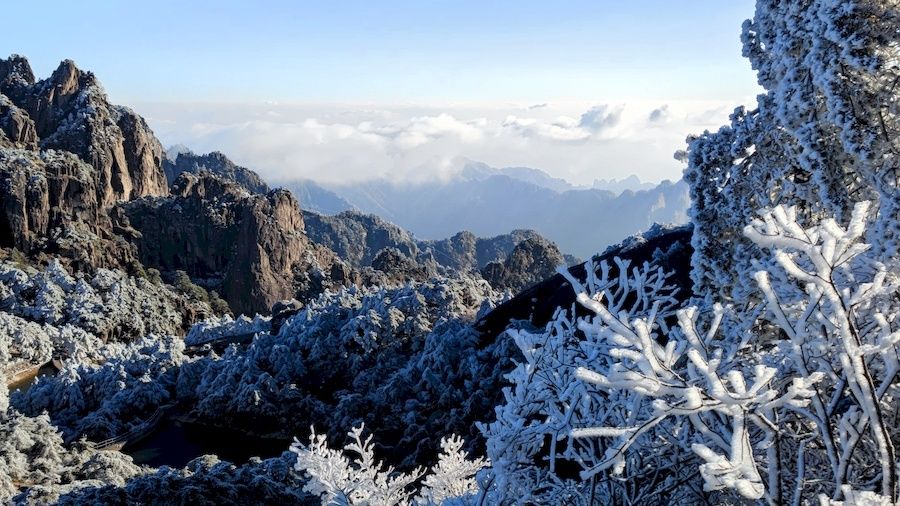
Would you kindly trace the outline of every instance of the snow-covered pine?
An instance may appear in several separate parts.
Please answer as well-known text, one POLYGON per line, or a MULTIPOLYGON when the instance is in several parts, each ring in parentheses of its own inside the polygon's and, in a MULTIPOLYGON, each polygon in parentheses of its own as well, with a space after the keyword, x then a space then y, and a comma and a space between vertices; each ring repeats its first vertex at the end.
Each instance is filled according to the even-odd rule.
POLYGON ((180 365, 186 360, 183 341, 179 338, 150 336, 130 344, 113 344, 100 348, 102 364, 67 360, 59 373, 52 377, 40 378, 26 391, 13 394, 12 403, 17 410, 27 415, 36 416, 42 413, 49 413, 54 423, 69 441, 83 437, 93 441, 100 441, 126 433, 152 414, 158 408, 175 401, 176 385, 180 365))
POLYGON ((43 504, 55 502, 61 495, 85 487, 106 484, 122 487, 127 480, 141 473, 141 469, 133 464, 129 456, 115 452, 97 452, 78 445, 67 447, 63 444, 62 437, 46 415, 31 418, 11 410, 11 412, 0 413, 0 502, 20 504, 43 504))
POLYGON ((89 363, 97 360, 105 341, 114 342, 138 339, 151 335, 180 335, 196 318, 213 313, 207 304, 187 300, 164 285, 128 275, 121 271, 100 269, 92 275, 71 276, 57 259, 52 259, 44 270, 18 266, 8 261, 0 261, 0 340, 0 346, 8 346, 10 358, 2 362, 14 367, 16 363, 36 365, 48 361, 53 356, 89 363))
POLYGON ((749 59, 765 92, 757 97, 756 108, 737 107, 725 127, 688 138, 688 151, 677 155, 689 161, 684 177, 691 187, 694 257, 692 275, 697 293, 743 304, 755 289, 753 259, 761 256, 757 247, 742 236, 742 229, 761 207, 796 206, 800 224, 810 224, 826 217, 848 220, 855 202, 870 200, 873 219, 865 238, 883 261, 900 253, 900 102, 896 99, 900 83, 900 8, 894 0, 758 0, 754 18, 743 25, 744 55, 749 59))
MULTIPOLYGON (((642 447, 643 451, 622 454, 617 462, 622 473, 640 480, 631 482, 590 477, 586 482, 578 473, 606 459, 606 449, 591 439, 572 437, 575 429, 600 425, 628 427, 639 417, 651 417, 649 405, 641 402, 644 394, 623 388, 606 389, 578 378, 579 368, 590 369, 612 368, 620 359, 613 350, 620 346, 607 340, 612 330, 582 333, 570 315, 575 312, 559 309, 543 332, 511 329, 506 332, 520 348, 524 360, 507 377, 513 386, 504 389, 505 404, 496 407, 496 421, 480 426, 487 440, 487 453, 492 463, 486 497, 489 504, 520 500, 540 504, 589 504, 651 502, 660 493, 689 502, 697 501, 697 490, 683 484, 697 475, 685 462, 694 458, 674 434, 659 431, 639 436, 652 443, 642 447)), ((648 264, 634 266, 616 257, 613 263, 588 264, 584 288, 593 300, 602 300, 609 313, 618 315, 625 323, 641 317, 652 323, 650 330, 666 329, 677 305, 676 290, 667 283, 669 274, 648 264)), ((621 433, 617 428, 601 431, 609 436, 621 433)))

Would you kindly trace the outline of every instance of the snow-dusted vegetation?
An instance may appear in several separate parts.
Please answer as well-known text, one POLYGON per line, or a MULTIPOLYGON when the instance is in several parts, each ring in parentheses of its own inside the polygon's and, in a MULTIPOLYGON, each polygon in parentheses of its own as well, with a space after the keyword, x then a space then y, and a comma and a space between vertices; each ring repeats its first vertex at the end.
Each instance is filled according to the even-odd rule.
POLYGON ((383 464, 376 459, 371 436, 363 438, 362 434, 365 427, 361 426, 349 432, 350 442, 343 450, 354 455, 353 460, 348 459, 342 451, 330 449, 327 445, 325 435, 311 434, 309 446, 295 441, 290 450, 297 454, 296 470, 305 474, 310 479, 303 489, 322 499, 323 504, 369 504, 373 506, 387 506, 399 504, 419 504, 426 505, 456 502, 463 504, 474 498, 479 489, 474 477, 486 463, 483 459, 469 460, 462 450, 463 440, 455 436, 441 440, 442 451, 435 467, 428 470, 418 468, 409 473, 396 472, 394 468, 383 464), (413 485, 421 480, 421 488, 415 492, 413 485))
POLYGON ((161 338, 150 337, 128 345, 113 345, 105 348, 101 365, 86 364, 67 361, 60 372, 53 377, 41 378, 24 393, 12 395, 13 406, 21 412, 32 415, 48 412, 68 440, 86 437, 93 441, 100 441, 125 433, 160 407, 174 402, 178 367, 185 359, 183 341, 173 337, 161 338))
MULTIPOLYGON (((84 334, 107 341, 126 341, 150 335, 181 335, 197 316, 213 314, 208 305, 182 297, 165 285, 134 277, 117 270, 100 269, 92 275, 73 276, 54 258, 43 271, 5 261, 0 262, 0 302, 4 315, 20 320, 37 323, 47 334, 56 335, 61 333, 84 334)), ((78 350, 61 348, 57 350, 61 356, 68 356, 78 350)), ((86 346, 84 351, 89 352, 97 346, 86 346)))
POLYGON ((729 126, 688 138, 688 151, 680 154, 689 162, 684 177, 691 187, 691 220, 696 228, 692 242, 697 253, 692 265, 696 291, 702 294, 716 294, 740 304, 755 287, 753 262, 761 253, 757 245, 742 236, 743 227, 753 220, 760 208, 795 204, 801 220, 809 222, 828 217, 846 222, 856 202, 872 201, 873 222, 867 229, 867 241, 880 252, 882 261, 897 257, 900 204, 897 161, 900 132, 897 79, 900 44, 897 28, 900 18, 897 3, 889 0, 807 1, 757 0, 756 16, 743 25, 744 51, 766 92, 757 97, 757 105, 735 108, 729 126))
POLYGON ((540 503, 600 503, 658 502, 670 496, 694 503, 704 497, 763 499, 776 504, 858 488, 877 482, 879 493, 891 498, 896 487, 892 439, 896 441, 896 374, 899 370, 895 316, 900 310, 895 295, 900 279, 877 260, 870 245, 860 242, 866 228, 868 205, 860 202, 847 226, 829 220, 805 229, 797 223, 794 209, 776 208, 746 228, 745 233, 753 242, 771 253, 771 260, 757 263, 758 304, 747 308, 678 306, 666 284, 666 274, 649 266, 634 268, 620 262, 614 272, 604 263, 584 284, 570 276, 580 304, 592 311, 591 317, 573 319, 563 310, 543 333, 512 332, 526 359, 509 377, 514 382, 495 422, 485 428, 498 499, 531 498, 540 503))
MULTIPOLYGON (((765 89, 754 107, 736 109, 728 126, 688 138, 685 179, 691 188, 692 261, 657 264, 666 252, 624 256, 674 231, 658 226, 556 277, 509 298, 476 274, 426 269, 383 286, 356 286, 350 272, 335 268, 329 275, 342 280, 310 301, 278 302, 272 316, 215 316, 210 301, 183 271, 171 287, 154 270, 89 268, 50 250, 17 213, 0 224, 29 233, 27 255, 9 247, 0 254, 0 500, 19 504, 184 503, 463 504, 892 504, 900 500, 897 449, 900 438, 900 193, 897 188, 900 147, 900 6, 888 0, 758 0, 755 18, 743 26, 744 50, 765 89), (168 411, 185 424, 295 440, 280 455, 231 464, 211 455, 195 458, 183 469, 145 467, 112 446, 147 430, 168 411), (62 367, 13 393, 16 382, 49 362, 62 367), (529 315, 496 328, 479 325, 489 313, 529 315)), ((38 135, 27 137, 28 117, 1 93, 0 130, 18 145, 37 145, 38 135), (18 121, 15 139, 4 122, 18 121)), ((57 154, 16 146, 16 161, 65 159, 88 182, 97 167, 57 154)), ((29 198, 15 164, 5 164, 7 198, 29 198)), ((75 117, 46 139, 64 148, 71 133, 90 134, 75 117)), ((82 99, 103 103, 102 88, 91 86, 82 99)), ((406 258, 392 249, 371 267, 406 258)), ((98 125, 97 135, 114 136, 120 127, 98 125)), ((288 237, 306 239, 298 220, 288 237)), ((665 248, 687 252, 686 238, 665 248)), ((136 234, 121 215, 114 226, 136 234)))

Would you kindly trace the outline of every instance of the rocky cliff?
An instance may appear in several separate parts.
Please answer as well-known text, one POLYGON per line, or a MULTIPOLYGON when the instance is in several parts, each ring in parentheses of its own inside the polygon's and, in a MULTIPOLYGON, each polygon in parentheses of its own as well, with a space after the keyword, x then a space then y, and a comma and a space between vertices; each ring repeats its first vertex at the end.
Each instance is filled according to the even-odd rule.
POLYGON ((255 171, 236 165, 221 152, 213 152, 203 155, 198 155, 188 151, 177 153, 174 159, 164 158, 163 167, 166 177, 170 184, 174 182, 180 174, 186 172, 195 174, 204 170, 238 183, 250 192, 263 194, 269 192, 270 188, 255 171))
MULTIPOLYGON (((487 238, 477 237, 469 231, 462 231, 447 239, 425 241, 417 240, 411 233, 376 215, 352 211, 347 211, 334 215, 325 215, 309 212, 304 213, 308 235, 314 241, 330 248, 356 267, 370 266, 383 248, 395 248, 405 256, 415 259, 420 263, 435 262, 439 265, 453 270, 467 272, 480 270, 492 262, 505 260, 517 245, 528 239, 549 242, 534 230, 514 230, 509 233, 487 238)), ((567 255, 562 259, 567 264, 578 263, 575 259, 567 255)))
POLYGON ((29 64, 23 57, 15 55, 6 60, 0 60, 0 92, 12 106, 4 106, 0 116, 11 119, 0 122, 8 140, 23 147, 36 147, 66 151, 74 153, 94 168, 95 189, 98 202, 104 207, 119 201, 149 195, 166 194, 167 184, 162 168, 162 147, 143 119, 127 108, 110 104, 103 89, 92 72, 80 71, 71 60, 64 60, 49 78, 36 81, 29 64))
POLYGON ((487 264, 481 271, 482 276, 496 289, 507 290, 517 293, 535 284, 556 274, 556 268, 566 264, 564 258, 555 244, 540 237, 532 237, 519 242, 503 261, 494 261, 487 264))
POLYGON ((129 109, 111 104, 94 74, 78 69, 70 59, 62 62, 49 78, 37 81, 27 60, 16 55, 0 60, 0 248, 14 248, 39 261, 60 257, 73 271, 93 272, 100 268, 121 268, 133 274, 146 273, 145 268, 155 267, 174 279, 175 271, 185 271, 198 285, 217 290, 236 312, 268 312, 273 303, 282 299, 314 297, 326 289, 360 281, 359 274, 344 264, 333 252, 307 239, 298 203, 287 190, 271 191, 255 172, 234 164, 219 152, 202 155, 181 152, 175 160, 166 160, 161 145, 142 118, 129 109))
POLYGON ((385 248, 394 248, 405 256, 415 259, 420 251, 415 240, 410 233, 375 215, 348 211, 333 216, 322 215, 311 212, 305 212, 307 233, 312 240, 333 250, 352 265, 359 267, 370 266, 377 255, 385 248))
POLYGON ((351 270, 331 251, 310 241, 304 233, 303 219, 296 199, 286 190, 274 190, 264 194, 252 194, 238 184, 202 170, 199 174, 182 173, 171 186, 171 196, 139 199, 120 205, 135 233, 133 240, 143 264, 157 266, 162 272, 183 270, 200 284, 217 290, 235 311, 241 313, 267 313, 275 301, 292 298, 308 299, 327 289, 353 282, 351 270))
POLYGON ((518 291, 555 273, 556 267, 564 264, 571 265, 578 262, 573 258, 562 254, 557 246, 533 230, 515 230, 510 233, 488 238, 480 238, 467 231, 460 232, 449 238, 435 241, 418 241, 407 231, 377 216, 353 211, 346 211, 333 216, 305 213, 307 233, 312 240, 333 250, 356 268, 370 267, 387 274, 390 279, 423 279, 439 271, 478 272, 496 289, 518 291))
POLYGON ((27 60, 15 55, 0 61, 0 226, 0 246, 16 248, 28 254, 46 253, 64 255, 80 268, 119 267, 131 268, 134 260, 133 250, 116 235, 117 217, 112 208, 116 202, 149 195, 164 195, 168 189, 161 165, 162 148, 143 119, 128 109, 110 104, 101 86, 92 73, 79 70, 71 60, 63 61, 48 79, 36 80, 27 60))

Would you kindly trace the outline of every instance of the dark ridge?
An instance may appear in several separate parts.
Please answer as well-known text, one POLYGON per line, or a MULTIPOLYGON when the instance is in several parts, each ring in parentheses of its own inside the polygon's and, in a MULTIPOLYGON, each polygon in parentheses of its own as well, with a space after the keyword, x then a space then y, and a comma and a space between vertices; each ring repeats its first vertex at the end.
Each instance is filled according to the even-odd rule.
MULTIPOLYGON (((476 322, 475 327, 483 338, 493 338, 499 335, 514 321, 525 321, 538 328, 544 327, 552 318, 558 308, 569 309, 575 304, 577 316, 586 316, 589 312, 576 303, 572 288, 562 275, 556 274, 521 292, 516 296, 500 305, 476 322)), ((630 261, 632 266, 650 262, 672 272, 671 283, 679 289, 679 295, 686 298, 691 295, 692 285, 690 278, 690 262, 693 251, 691 244, 692 227, 685 226, 655 236, 636 246, 616 246, 599 255, 592 257, 595 262, 610 261, 617 256, 630 261)), ((569 268, 570 273, 582 281, 586 278, 585 263, 569 268)), ((618 273, 614 263, 610 271, 612 276, 618 273)))

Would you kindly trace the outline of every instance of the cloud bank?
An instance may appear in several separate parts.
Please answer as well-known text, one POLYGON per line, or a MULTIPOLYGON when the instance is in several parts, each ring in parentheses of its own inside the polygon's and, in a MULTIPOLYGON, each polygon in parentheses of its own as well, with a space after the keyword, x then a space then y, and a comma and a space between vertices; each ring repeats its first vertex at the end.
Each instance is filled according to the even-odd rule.
POLYGON ((649 104, 633 103, 502 105, 413 106, 407 105, 314 105, 269 103, 249 104, 175 104, 155 103, 134 105, 144 115, 165 145, 183 144, 198 152, 221 150, 237 162, 259 171, 267 179, 274 182, 308 178, 321 181, 338 182, 386 177, 396 180, 415 181, 451 177, 465 159, 482 161, 494 166, 526 166, 539 168, 577 184, 589 184, 595 179, 621 178, 635 174, 645 181, 679 178, 682 167, 671 155, 683 147, 686 135, 721 126, 732 108, 730 104, 693 102, 687 103, 649 104))

